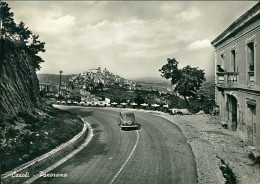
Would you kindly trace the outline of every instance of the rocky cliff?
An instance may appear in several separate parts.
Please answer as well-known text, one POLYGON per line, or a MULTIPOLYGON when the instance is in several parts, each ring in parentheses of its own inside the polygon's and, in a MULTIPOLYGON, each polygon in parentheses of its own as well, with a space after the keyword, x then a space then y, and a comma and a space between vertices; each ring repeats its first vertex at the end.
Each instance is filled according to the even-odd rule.
POLYGON ((28 52, 27 52, 23 43, 15 41, 9 39, 5 39, 2 43, 1 48, 0 76, 0 94, 1 98, 0 103, 0 108, 1 118, 8 118, 15 117, 19 112, 23 112, 25 111, 29 112, 40 106, 39 93, 39 84, 33 63, 32 58, 28 52))

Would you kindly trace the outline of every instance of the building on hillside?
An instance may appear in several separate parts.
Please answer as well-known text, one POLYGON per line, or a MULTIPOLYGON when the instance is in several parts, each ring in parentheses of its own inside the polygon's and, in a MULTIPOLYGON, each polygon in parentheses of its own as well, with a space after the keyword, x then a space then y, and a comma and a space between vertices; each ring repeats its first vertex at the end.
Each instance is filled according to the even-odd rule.
POLYGON ((41 83, 39 84, 40 90, 41 92, 46 93, 44 94, 48 97, 55 97, 55 94, 58 93, 58 89, 59 89, 58 85, 47 83, 41 83))
POLYGON ((260 150, 260 3, 258 3, 233 23, 222 33, 215 39, 211 43, 215 49, 214 53, 215 67, 215 100, 220 109, 221 122, 226 125, 231 130, 236 131, 245 144, 252 146, 260 150))

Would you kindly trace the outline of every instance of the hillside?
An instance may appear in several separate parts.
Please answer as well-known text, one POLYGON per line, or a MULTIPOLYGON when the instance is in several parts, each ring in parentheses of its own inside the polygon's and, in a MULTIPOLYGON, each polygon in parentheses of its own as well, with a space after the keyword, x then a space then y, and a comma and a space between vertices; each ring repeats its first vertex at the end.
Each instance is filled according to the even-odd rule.
POLYGON ((20 42, 15 42, 7 38, 1 42, 1 60, 0 71, 1 69, 0 78, 0 91, 1 99, 0 104, 1 114, 1 118, 8 118, 16 116, 19 112, 28 111, 32 111, 40 105, 39 94, 39 84, 35 70, 32 64, 32 59, 28 52, 23 51, 24 44, 20 42))
MULTIPOLYGON (((161 77, 144 77, 142 78, 130 78, 130 80, 132 80, 139 83, 139 84, 143 86, 144 89, 147 89, 152 88, 157 89, 163 91, 167 89, 167 88, 171 88, 171 84, 170 80, 167 80, 161 77)), ((212 95, 214 92, 214 83, 215 77, 213 76, 204 76, 206 77, 206 81, 202 84, 200 91, 204 91, 205 93, 210 94, 212 95)))
POLYGON ((0 106, 1 156, 1 174, 11 170, 55 148, 73 137, 82 130, 83 124, 79 118, 72 114, 53 108, 52 105, 46 103, 40 98, 39 82, 35 71, 40 69, 40 63, 45 61, 37 54, 40 52, 45 52, 44 45, 45 43, 38 40, 39 36, 32 34, 23 22, 16 24, 10 6, 5 2, 1 2, 0 8, 1 12, 0 58, 0 96, 1 94, 0 106))
POLYGON ((97 68, 88 70, 75 76, 71 77, 69 81, 71 82, 74 88, 80 89, 84 89, 88 91, 94 91, 97 89, 109 88, 113 88, 122 87, 129 90, 134 90, 142 86, 138 86, 138 84, 134 81, 123 78, 121 76, 114 74, 105 68, 106 69, 101 69, 101 66, 97 68))
MULTIPOLYGON (((59 76, 60 78, 59 74, 37 74, 38 79, 40 83, 46 83, 59 84, 59 76)), ((62 75, 61 81, 66 83, 67 82, 68 82, 70 78, 76 75, 77 74, 72 74, 70 75, 62 75)))
POLYGON ((170 80, 165 79, 161 77, 143 77, 141 78, 131 78, 128 80, 132 80, 137 82, 150 83, 157 83, 170 84, 170 80))
POLYGON ((215 91, 215 87, 214 83, 215 81, 215 77, 213 76, 206 76, 206 80, 202 85, 200 89, 200 91, 206 94, 207 95, 212 97, 213 99, 215 91))
POLYGON ((142 86, 143 88, 143 89, 147 90, 151 89, 165 92, 173 90, 171 86, 171 82, 170 81, 165 79, 161 77, 144 77, 142 78, 130 78, 130 80, 132 80, 136 82, 142 86))

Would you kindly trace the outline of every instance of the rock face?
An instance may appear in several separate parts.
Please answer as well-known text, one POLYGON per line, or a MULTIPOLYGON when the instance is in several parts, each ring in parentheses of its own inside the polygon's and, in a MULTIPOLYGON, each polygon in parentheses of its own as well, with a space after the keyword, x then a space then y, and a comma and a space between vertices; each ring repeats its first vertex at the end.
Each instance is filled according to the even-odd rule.
POLYGON ((0 94, 1 98, 0 103, 0 111, 2 118, 10 118, 16 116, 19 112, 30 111, 36 108, 40 105, 39 94, 39 83, 33 63, 32 59, 29 53, 25 51, 25 45, 19 42, 15 42, 11 40, 6 39, 1 47, 1 51, 0 74, 0 94))

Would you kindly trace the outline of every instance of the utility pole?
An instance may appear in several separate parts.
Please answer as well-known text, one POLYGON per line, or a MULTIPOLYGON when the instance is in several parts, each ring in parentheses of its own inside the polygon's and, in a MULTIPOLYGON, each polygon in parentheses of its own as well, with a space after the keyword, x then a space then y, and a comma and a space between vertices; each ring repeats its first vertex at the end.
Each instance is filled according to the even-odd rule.
POLYGON ((60 80, 59 89, 58 99, 60 99, 61 93, 60 89, 61 91, 61 76, 63 72, 61 69, 59 72, 60 76, 60 80))

